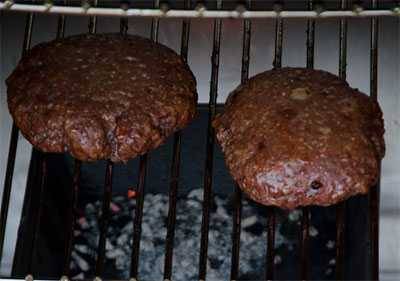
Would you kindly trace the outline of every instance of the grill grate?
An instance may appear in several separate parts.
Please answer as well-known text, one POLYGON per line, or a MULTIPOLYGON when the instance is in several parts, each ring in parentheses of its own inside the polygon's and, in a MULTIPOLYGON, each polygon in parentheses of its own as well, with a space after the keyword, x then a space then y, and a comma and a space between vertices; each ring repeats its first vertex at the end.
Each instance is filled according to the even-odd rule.
MULTIPOLYGON (((212 56, 211 61, 212 68, 208 109, 209 114, 207 134, 203 207, 201 231, 201 243, 199 265, 199 280, 206 280, 210 207, 213 194, 212 189, 214 149, 214 132, 211 122, 216 113, 222 22, 223 13, 215 12, 212 56)), ((176 220, 176 208, 180 165, 181 143, 181 133, 177 132, 174 136, 169 195, 169 205, 165 246, 164 280, 171 280, 172 276, 174 239, 176 220)), ((134 226, 130 278, 138 281, 139 255, 142 219, 148 155, 142 155, 140 159, 138 184, 135 213, 133 219, 134 226)), ((112 198, 112 187, 113 165, 109 160, 106 166, 100 233, 95 270, 96 277, 100 278, 103 273, 105 257, 107 229, 110 216, 110 205, 112 198)), ((379 280, 379 185, 369 193, 369 238, 370 244, 369 253, 372 261, 371 276, 373 280, 379 280)), ((0 217, 0 253, 3 249, 4 240, 19 131, 14 123, 12 127, 0 217)), ((63 279, 67 279, 69 275, 77 202, 80 178, 81 162, 75 159, 74 167, 72 204, 69 209, 69 222, 66 228, 68 240, 65 247, 63 269, 63 279)), ((230 279, 235 281, 239 278, 242 193, 236 185, 234 193, 235 208, 233 215, 231 270, 230 279)), ((40 197, 39 210, 33 214, 36 222, 32 227, 31 255, 26 273, 27 279, 35 275, 32 266, 36 251, 43 200, 43 191, 47 174, 46 163, 46 155, 37 151, 33 151, 39 155, 40 169, 39 173, 40 197)), ((345 243, 344 239, 346 202, 336 205, 336 280, 344 280, 344 263, 345 243)), ((302 211, 300 234, 300 266, 299 275, 302 280, 308 280, 309 264, 309 240, 310 210, 306 206, 302 211)), ((266 210, 267 226, 267 246, 265 280, 274 280, 275 209, 269 206, 266 210)), ((378 17, 371 17, 370 88, 372 98, 377 99, 378 17)), ((245 82, 249 76, 251 24, 250 19, 243 19, 243 41, 241 83, 245 82)), ((339 76, 346 79, 347 19, 340 17, 339 26, 339 76)), ((275 22, 275 54, 273 63, 274 67, 282 67, 282 46, 284 27, 284 17, 276 17, 275 22)), ((307 21, 307 68, 314 68, 314 59, 315 20, 309 14, 303 14, 310 17, 307 21)), ((187 61, 190 32, 190 18, 185 18, 182 23, 181 54, 183 59, 187 61)), ((22 55, 30 48, 35 14, 30 12, 27 16, 22 55)), ((62 13, 58 18, 57 37, 64 37, 66 16, 62 13)), ((156 13, 151 24, 151 39, 157 42, 159 21, 156 13)), ((89 32, 96 33, 97 17, 94 15, 89 18, 89 32)), ((126 35, 128 27, 128 18, 120 18, 120 32, 126 35)), ((370 16, 379 15, 377 8, 377 0, 372 0, 370 16)), ((347 0, 340 0, 340 9, 347 12, 347 0)), ((310 13, 317 9, 310 0, 307 5, 310 13)), ((185 0, 185 8, 183 12, 190 12, 190 0, 185 0)), ((276 14, 281 14, 282 6, 278 4, 274 6, 276 14)), ((8 9, 20 7, 8 1, 8 9)), ((155 12, 160 6, 159 0, 154 1, 155 12)), ((221 0, 217 4, 217 10, 223 9, 221 0)), ((243 5, 235 11, 243 14, 243 5)), ((6 3, 1 3, 1 9, 5 8, 6 3)), ((26 200, 30 200, 28 191, 26 200)), ((249 0, 246 7, 250 8, 249 0)), ((165 8, 159 11, 166 12, 165 8)), ((96 0, 93 7, 97 6, 96 0)))

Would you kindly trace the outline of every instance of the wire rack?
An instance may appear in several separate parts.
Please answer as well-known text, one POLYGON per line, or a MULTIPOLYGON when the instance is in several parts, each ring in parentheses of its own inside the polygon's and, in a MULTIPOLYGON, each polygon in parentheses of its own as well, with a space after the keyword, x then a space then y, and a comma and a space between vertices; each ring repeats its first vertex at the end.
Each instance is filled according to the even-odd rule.
MULTIPOLYGON (((252 18, 275 18, 275 52, 273 64, 275 68, 281 68, 284 26, 285 18, 307 18, 307 68, 314 68, 314 43, 316 19, 323 18, 337 18, 339 27, 339 76, 346 80, 347 34, 347 18, 370 17, 370 96, 376 100, 377 96, 378 29, 379 17, 400 15, 398 7, 378 10, 378 0, 373 0, 367 10, 356 4, 349 10, 347 0, 341 0, 338 10, 324 10, 312 1, 308 1, 308 9, 303 11, 285 11, 280 3, 274 5, 273 10, 263 11, 251 11, 250 0, 233 10, 222 10, 222 1, 217 1, 216 10, 207 10, 205 4, 199 3, 193 7, 191 1, 185 0, 183 9, 170 9, 167 5, 156 0, 152 9, 135 9, 122 5, 118 8, 107 8, 98 6, 98 1, 85 2, 80 6, 59 5, 49 1, 39 4, 27 4, 10 1, 0 2, 0 10, 5 11, 27 12, 22 56, 30 49, 35 13, 45 13, 58 14, 57 38, 63 38, 67 15, 78 15, 89 16, 89 33, 96 33, 97 16, 120 16, 120 33, 128 33, 128 17, 151 17, 151 40, 158 41, 159 18, 182 18, 181 48, 180 52, 183 59, 187 60, 191 18, 214 18, 213 42, 211 61, 211 78, 208 108, 208 123, 206 149, 206 159, 204 165, 204 191, 201 233, 201 244, 198 271, 198 280, 206 280, 208 240, 210 210, 213 188, 214 131, 210 123, 216 113, 221 35, 223 18, 235 18, 243 20, 243 43, 241 77, 241 82, 248 80, 251 30, 252 18)), ((181 151, 181 132, 174 134, 173 147, 173 156, 170 174, 169 205, 165 243, 164 280, 171 280, 172 276, 174 240, 181 151)), ((132 218, 134 226, 130 276, 130 281, 138 280, 139 256, 147 164, 147 154, 140 157, 135 214, 132 218)), ((112 185, 113 163, 108 161, 106 167, 99 238, 95 268, 95 280, 101 280, 104 268, 107 229, 110 217, 110 204, 112 200, 112 185)), ((369 236, 370 246, 368 250, 371 260, 370 277, 374 280, 379 280, 379 198, 380 190, 379 185, 371 189, 368 198, 369 236)), ((0 218, 0 254, 3 249, 19 131, 14 123, 11 132, 0 218)), ((239 276, 242 194, 236 185, 234 197, 235 207, 233 217, 231 269, 230 280, 237 280, 239 276)), ((68 280, 69 276, 77 200, 79 189, 81 161, 75 160, 73 183, 73 200, 69 216, 68 242, 65 246, 65 258, 61 280, 68 280)), ((344 243, 346 202, 336 205, 336 280, 344 280, 344 243)), ((309 276, 309 240, 310 210, 306 206, 302 211, 300 241, 300 264, 299 279, 307 280, 309 276)), ((275 208, 269 206, 267 213, 267 249, 265 265, 265 280, 274 280, 275 208)), ((32 263, 37 245, 42 208, 39 208, 33 215, 36 221, 32 227, 31 256, 25 280, 33 280, 32 263)), ((42 194, 47 175, 46 154, 36 151, 39 155, 40 168, 36 175, 39 188, 38 197, 42 194)), ((31 191, 27 190, 25 196, 33 196, 31 191)))

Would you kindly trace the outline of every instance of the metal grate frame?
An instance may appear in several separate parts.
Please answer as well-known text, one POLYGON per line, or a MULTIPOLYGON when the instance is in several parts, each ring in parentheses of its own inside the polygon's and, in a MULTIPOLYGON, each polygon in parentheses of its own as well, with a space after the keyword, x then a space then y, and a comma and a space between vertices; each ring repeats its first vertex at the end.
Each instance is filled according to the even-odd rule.
MULTIPOLYGON (((213 195, 212 188, 214 149, 214 131, 210 122, 215 116, 218 91, 218 84, 220 49, 223 18, 243 18, 243 41, 241 83, 245 82, 249 76, 251 25, 251 18, 275 18, 275 54, 273 65, 277 68, 281 67, 284 24, 285 18, 298 17, 307 19, 307 68, 314 68, 314 43, 316 18, 332 17, 338 18, 339 30, 339 77, 346 79, 347 17, 371 17, 370 86, 372 98, 377 99, 378 25, 378 16, 399 16, 398 9, 388 10, 377 10, 377 0, 373 0, 369 10, 347 10, 347 0, 340 0, 340 9, 336 11, 322 11, 315 7, 312 0, 308 4, 309 11, 282 11, 282 7, 279 3, 274 6, 274 11, 250 11, 250 1, 246 1, 246 8, 242 4, 235 11, 218 11, 222 6, 222 1, 218 1, 217 10, 208 11, 200 4, 193 11, 190 0, 185 0, 185 10, 169 10, 164 6, 160 9, 160 2, 156 0, 153 9, 127 9, 123 6, 119 9, 96 8, 97 0, 92 7, 63 7, 54 5, 49 2, 44 5, 36 5, 18 4, 11 1, 0 2, 0 10, 19 11, 29 12, 26 17, 26 24, 22 56, 30 49, 35 13, 54 13, 59 14, 57 37, 63 37, 66 23, 66 14, 80 14, 90 16, 88 24, 89 32, 96 33, 97 15, 121 16, 120 32, 126 35, 128 27, 127 22, 129 16, 144 16, 153 17, 150 38, 157 42, 158 35, 159 17, 179 17, 184 18, 182 22, 181 53, 182 58, 187 61, 190 32, 190 18, 199 17, 214 17, 214 28, 211 64, 212 68, 208 109, 209 114, 207 135, 202 222, 201 231, 201 244, 199 264, 199 280, 206 280, 209 220, 211 199, 213 195)), ((174 239, 181 150, 181 132, 174 134, 173 155, 170 176, 169 203, 167 230, 165 246, 164 280, 171 280, 172 276, 174 239)), ((138 184, 135 213, 132 219, 134 226, 130 276, 132 280, 138 280, 139 254, 147 164, 147 154, 140 157, 138 184)), ((95 270, 97 279, 102 277, 105 255, 105 244, 110 213, 110 203, 112 199, 112 187, 113 165, 109 160, 106 166, 100 233, 95 270)), ((0 216, 0 254, 2 252, 11 191, 19 131, 13 123, 11 134, 0 216)), ((379 185, 369 193, 369 238, 371 242, 369 253, 372 261, 371 276, 373 280, 379 280, 379 185)), ((69 210, 69 219, 67 230, 68 242, 65 246, 65 260, 63 264, 63 280, 67 280, 69 275, 69 267, 73 245, 73 234, 76 216, 76 207, 79 189, 81 161, 76 160, 72 187, 73 191, 72 204, 69 210)), ((233 217, 231 269, 230 280, 238 280, 239 273, 242 196, 240 189, 235 186, 235 208, 233 217)), ((336 218, 336 280, 344 280, 345 228, 345 217, 346 201, 337 205, 336 218)), ((301 226, 299 230, 300 252, 299 280, 308 280, 309 266, 309 208, 305 207, 302 211, 301 226)), ((267 224, 267 246, 265 280, 274 280, 275 207, 269 207, 266 214, 267 224)), ((33 154, 37 156, 39 169, 29 177, 37 176, 35 182, 41 187, 38 195, 27 189, 25 201, 30 200, 32 196, 37 196, 41 202, 44 184, 46 180, 46 154, 34 150, 33 154)), ((36 222, 32 227, 33 239, 24 243, 30 243, 32 251, 26 276, 28 280, 36 275, 32 270, 32 261, 35 255, 41 215, 41 208, 34 213, 36 222)))

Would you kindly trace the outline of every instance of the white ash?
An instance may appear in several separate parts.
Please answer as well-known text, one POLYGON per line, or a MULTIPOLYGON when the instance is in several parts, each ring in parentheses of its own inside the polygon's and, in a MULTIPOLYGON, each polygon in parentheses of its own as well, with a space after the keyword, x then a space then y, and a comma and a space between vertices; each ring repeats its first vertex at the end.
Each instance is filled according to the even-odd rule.
POLYGON ((313 226, 310 226, 309 231, 309 235, 312 237, 316 237, 319 233, 317 229, 313 226))
MULTIPOLYGON (((189 193, 187 197, 178 201, 177 210, 177 218, 174 244, 173 273, 172 279, 178 281, 197 279, 200 248, 200 240, 202 213, 202 189, 195 189, 189 193)), ((165 248, 166 226, 168 210, 168 196, 160 194, 146 194, 144 204, 141 242, 139 275, 141 280, 162 280, 165 248)), ((207 273, 207 280, 229 280, 231 257, 232 214, 228 213, 229 199, 214 196, 215 207, 211 211, 210 220, 207 273)), ((133 224, 132 216, 134 212, 135 200, 130 200, 124 197, 114 197, 112 213, 107 236, 106 254, 107 264, 112 264, 118 272, 118 278, 129 278, 133 224)), ((240 262, 240 274, 252 274, 263 272, 265 263, 266 243, 266 218, 258 214, 254 206, 249 205, 247 201, 243 199, 240 262)), ((88 204, 85 210, 85 217, 78 219, 78 231, 75 231, 77 244, 72 255, 72 268, 76 268, 76 275, 82 270, 86 279, 92 277, 88 271, 88 263, 93 267, 98 240, 98 219, 101 203, 97 202, 93 204, 88 204)), ((292 243, 280 234, 280 224, 278 224, 275 241, 276 248, 283 246, 292 247, 292 243)), ((281 256, 275 256, 275 264, 284 262, 281 256)), ((296 215, 291 217, 294 221, 296 215)))
POLYGON ((326 243, 326 247, 329 249, 333 249, 335 246, 335 241, 330 240, 326 243))
POLYGON ((290 212, 288 216, 289 220, 292 221, 299 221, 300 218, 302 214, 303 213, 299 210, 294 210, 290 212))

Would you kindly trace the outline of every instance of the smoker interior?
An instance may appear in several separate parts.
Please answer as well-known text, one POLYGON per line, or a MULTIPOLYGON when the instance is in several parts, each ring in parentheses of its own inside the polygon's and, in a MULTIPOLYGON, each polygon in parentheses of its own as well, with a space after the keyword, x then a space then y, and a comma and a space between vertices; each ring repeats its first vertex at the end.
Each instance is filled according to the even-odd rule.
MULTIPOLYGON (((364 280, 377 279, 378 269, 377 247, 378 239, 377 233, 379 199, 379 187, 373 188, 370 196, 357 196, 339 205, 325 208, 319 207, 302 208, 300 220, 292 225, 291 238, 296 242, 290 252, 281 252, 274 247, 276 232, 289 214, 285 211, 250 203, 263 220, 259 222, 260 231, 264 233, 263 266, 255 267, 251 274, 241 274, 240 256, 248 249, 240 247, 241 221, 242 207, 247 200, 239 191, 226 170, 221 152, 215 143, 210 121, 221 107, 216 104, 220 47, 221 20, 215 20, 212 59, 212 72, 209 104, 199 106, 199 116, 189 127, 172 137, 161 147, 124 165, 101 161, 94 163, 80 163, 67 155, 45 154, 33 149, 29 172, 27 187, 11 277, 24 278, 30 274, 36 279, 71 277, 70 261, 73 250, 75 221, 84 214, 79 213, 88 203, 98 200, 102 202, 99 206, 100 236, 95 255, 96 259, 88 271, 88 276, 110 279, 118 279, 111 264, 106 263, 106 238, 110 234, 108 228, 113 215, 108 206, 115 196, 126 196, 128 187, 134 187, 137 193, 135 210, 132 210, 133 234, 131 264, 129 277, 146 281, 146 276, 139 276, 141 262, 140 243, 143 208, 152 208, 143 204, 144 194, 163 194, 168 195, 170 205, 164 226, 167 230, 167 237, 163 242, 165 249, 165 263, 162 278, 170 280, 173 276, 174 234, 180 225, 176 224, 176 201, 185 201, 187 196, 194 187, 204 187, 202 212, 197 215, 202 217, 199 249, 186 249, 195 252, 200 257, 194 266, 198 272, 198 280, 206 279, 209 230, 209 215, 215 212, 213 197, 218 195, 229 199, 228 211, 232 221, 232 229, 222 235, 229 237, 231 266, 228 275, 231 280, 278 279, 343 279, 364 280), (315 237, 310 234, 310 227, 314 225, 320 234, 315 237), (336 241, 333 247, 326 247, 326 241, 336 241), (279 263, 274 260, 278 252, 283 257, 279 263), (328 274, 326 266, 335 257, 328 274)), ((376 98, 377 18, 372 18, 371 23, 371 95, 376 98)), ((13 125, 6 176, 5 191, 11 188, 16 146, 18 138, 18 129, 13 125)), ((251 32, 250 20, 244 20, 243 39, 242 82, 248 78, 248 51, 251 32)), ((341 41, 339 63, 341 76, 345 78, 346 64, 346 20, 339 20, 341 41)), ((282 19, 276 19, 276 44, 274 66, 280 68, 282 57, 282 19)), ((307 67, 313 67, 314 36, 314 21, 309 19, 307 37, 307 67)), ((182 56, 187 56, 190 20, 184 20, 182 35, 182 56)), ((4 241, 4 230, 8 207, 7 196, 3 196, 1 216, 2 230, 1 240, 4 241)), ((27 18, 26 37, 23 43, 25 50, 29 49, 33 18, 31 13, 27 18)), ((152 19, 152 39, 156 39, 158 20, 152 19)), ((96 20, 92 17, 89 21, 89 32, 96 32, 96 20)), ((62 36, 65 17, 60 17, 58 35, 62 36)), ((121 30, 125 31, 124 20, 121 20, 121 30)))

